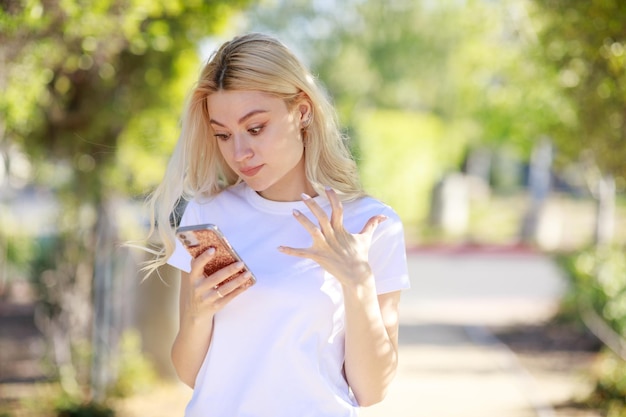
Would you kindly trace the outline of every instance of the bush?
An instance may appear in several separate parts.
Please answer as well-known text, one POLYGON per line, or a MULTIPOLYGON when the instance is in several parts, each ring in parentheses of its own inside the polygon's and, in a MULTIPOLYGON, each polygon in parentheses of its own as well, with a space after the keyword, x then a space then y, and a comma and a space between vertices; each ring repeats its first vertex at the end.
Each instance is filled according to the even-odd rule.
MULTIPOLYGON (((599 318, 602 329, 593 328, 590 324, 590 330, 600 337, 611 348, 621 354, 620 347, 626 345, 623 338, 626 334, 626 255, 623 247, 601 249, 590 249, 562 258, 560 263, 572 280, 572 294, 571 299, 580 317, 591 314, 599 318), (607 336, 606 328, 611 332, 607 336)), ((594 370, 595 388, 588 400, 590 405, 605 410, 607 417, 626 417, 626 360, 618 354, 605 349, 598 359, 598 364, 594 370)))
POLYGON ((618 335, 622 336, 626 335, 626 258, 623 248, 616 247, 611 249, 599 250, 586 250, 575 255, 569 263, 569 273, 574 277, 575 295, 578 303, 583 306, 588 305, 599 315, 603 318, 606 322, 618 335))
POLYGON ((607 417, 626 417, 626 362, 618 356, 612 353, 607 351, 600 356, 594 375, 596 382, 594 390, 588 400, 588 402, 591 406, 601 408, 607 411, 607 417))
POLYGON ((120 351, 120 355, 118 359, 118 367, 117 378, 115 382, 108 392, 110 396, 122 398, 130 396, 149 389, 153 386, 158 379, 158 375, 152 363, 143 355, 141 344, 141 338, 138 332, 129 330, 122 335, 119 347, 120 351))
POLYGON ((113 417, 116 415, 114 411, 106 405, 94 402, 89 402, 82 404, 74 404, 57 408, 57 417, 113 417))

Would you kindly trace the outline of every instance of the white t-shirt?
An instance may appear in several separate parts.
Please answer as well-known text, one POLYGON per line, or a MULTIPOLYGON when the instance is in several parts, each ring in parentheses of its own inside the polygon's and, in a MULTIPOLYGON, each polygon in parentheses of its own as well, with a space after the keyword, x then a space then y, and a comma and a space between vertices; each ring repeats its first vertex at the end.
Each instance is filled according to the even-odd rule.
MULTIPOLYGON (((243 182, 208 199, 190 201, 181 220, 181 226, 210 223, 218 226, 256 277, 257 283, 232 301, 215 315, 212 342, 196 379, 194 392, 186 410, 186 417, 356 417, 358 405, 343 375, 345 320, 342 290, 339 282, 312 260, 282 254, 277 246, 304 248, 311 246, 312 238, 292 215, 295 207, 317 224, 316 220, 303 202, 277 202, 264 199, 243 182)), ((360 232, 368 219, 375 215, 384 214, 389 218, 377 226, 373 239, 369 259, 379 294, 405 289, 409 287, 402 223, 391 208, 372 198, 366 197, 353 202, 344 203, 344 226, 351 234, 360 232)), ((177 249, 167 263, 189 272, 191 258, 178 242, 177 249)), ((330 215, 330 203, 323 197, 314 198, 330 215)))

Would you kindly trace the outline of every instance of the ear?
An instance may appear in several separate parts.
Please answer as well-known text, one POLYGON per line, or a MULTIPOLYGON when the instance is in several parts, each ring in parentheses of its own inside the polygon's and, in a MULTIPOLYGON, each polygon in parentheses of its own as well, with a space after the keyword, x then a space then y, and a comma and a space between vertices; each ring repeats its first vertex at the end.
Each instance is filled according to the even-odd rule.
POLYGON ((295 100, 294 104, 292 108, 297 110, 297 116, 301 122, 307 119, 310 115, 313 107, 310 99, 307 94, 301 91, 297 96, 295 100))
POLYGON ((307 96, 303 96, 297 103, 296 107, 298 112, 300 127, 303 129, 307 128, 310 124, 312 120, 313 116, 313 109, 312 104, 307 96))
POLYGON ((298 105, 298 110, 300 114, 300 121, 304 121, 308 118, 309 118, 312 111, 312 108, 308 100, 302 100, 298 105))

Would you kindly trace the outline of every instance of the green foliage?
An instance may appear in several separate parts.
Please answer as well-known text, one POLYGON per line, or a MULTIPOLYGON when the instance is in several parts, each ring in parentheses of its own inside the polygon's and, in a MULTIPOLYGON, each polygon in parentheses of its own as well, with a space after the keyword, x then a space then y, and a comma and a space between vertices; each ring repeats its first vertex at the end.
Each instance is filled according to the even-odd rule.
POLYGON ((11 264, 18 269, 26 269, 32 257, 34 250, 34 244, 31 236, 11 236, 7 243, 6 253, 7 257, 6 259, 9 264, 11 264))
POLYGON ((524 13, 524 2, 447 1, 423 2, 408 0, 348 0, 336 3, 277 0, 257 5, 248 14, 251 29, 275 32, 297 50, 327 87, 337 106, 341 120, 355 140, 358 159, 367 189, 396 207, 406 221, 413 223, 424 219, 430 191, 442 174, 459 167, 461 147, 506 148, 523 160, 527 159, 535 141, 562 125, 571 125, 576 115, 555 82, 556 72, 539 64, 536 54, 532 23, 524 13))
POLYGON ((86 403, 72 403, 58 407, 56 417, 114 417, 115 413, 113 409, 103 404, 95 402, 88 402, 86 403))
POLYGON ((604 352, 600 358, 595 370, 596 382, 593 392, 587 401, 591 406, 600 408, 606 410, 606 417, 626 417, 626 361, 609 352, 604 352))
POLYGON ((122 336, 119 346, 119 359, 117 362, 117 378, 110 391, 109 394, 116 397, 127 397, 139 393, 148 389, 153 386, 158 377, 156 372, 152 364, 144 355, 142 351, 141 338, 137 331, 127 330, 122 336))
MULTIPOLYGON (((34 249, 32 268, 44 312, 48 313, 47 335, 56 342, 50 346, 57 351, 55 366, 62 388, 75 394, 88 379, 91 354, 92 280, 114 263, 107 250, 117 244, 116 223, 108 217, 113 196, 144 193, 161 179, 167 158, 178 135, 177 125, 184 98, 197 75, 199 64, 196 52, 200 40, 222 30, 235 12, 246 4, 248 0, 169 0, 163 1, 141 0, 50 1, 26 0, 0 2, 0 92, 0 152, 16 148, 28 153, 34 167, 33 180, 53 189, 60 206, 53 245, 34 249)), ((79 405, 72 410, 92 407, 79 405)))
POLYGON ((251 27, 277 32, 290 42, 295 43, 335 98, 345 123, 352 125, 354 116, 365 108, 389 108, 435 114, 447 123, 465 124, 465 137, 472 141, 504 142, 528 150, 533 141, 561 118, 571 119, 572 115, 552 84, 551 74, 536 63, 531 46, 531 23, 515 10, 524 6, 519 2, 467 2, 445 1, 430 3, 402 0, 390 2, 381 0, 360 1, 350 0, 329 7, 317 2, 290 2, 283 0, 257 6, 250 14, 251 27))
MULTIPOLYGON (((572 280, 572 294, 570 305, 579 310, 586 308, 589 304, 608 325, 622 338, 626 337, 626 254, 624 246, 601 250, 587 250, 561 259, 561 263, 572 280)), ((611 352, 607 351, 602 354, 594 373, 596 385, 588 400, 591 405, 607 410, 607 416, 620 417, 626 416, 626 361, 611 352)))
POLYGON ((626 336, 626 256, 623 248, 613 248, 599 251, 594 250, 584 251, 574 257, 569 270, 575 278, 575 283, 580 301, 585 302, 589 301, 594 308, 619 335, 626 336))
MULTIPOLYGON (((246 1, 224 2, 219 0, 186 2, 173 0, 165 2, 137 0, 120 4, 111 0, 101 0, 86 7, 76 0, 59 2, 13 2, 10 7, 0 8, 0 48, 10 63, 0 77, 0 87, 4 92, 0 99, 0 110, 4 116, 1 141, 9 140, 21 144, 34 158, 64 160, 74 173, 70 187, 84 198, 95 199, 112 189, 142 189, 157 182, 161 175, 154 172, 145 175, 146 156, 167 154, 177 137, 176 126, 185 93, 192 84, 198 65, 196 50, 198 41, 220 29, 237 8, 243 6, 246 1), (132 142, 130 149, 119 146, 123 139, 132 142), (122 161, 120 174, 110 167, 122 161), (106 181, 109 175, 118 176, 116 181, 106 181), (127 157, 122 153, 128 150, 136 156, 127 157), (133 178, 139 178, 140 184, 134 184, 133 178), (151 118, 151 125, 144 121, 151 118)), ((45 183, 49 178, 43 175, 38 178, 45 183)))
POLYGON ((367 156, 360 161, 360 170, 365 187, 374 195, 392 206, 407 223, 416 224, 424 219, 428 211, 431 186, 441 175, 444 169, 453 170, 459 164, 463 149, 463 140, 450 135, 450 129, 446 130, 441 119, 431 114, 393 110, 362 112, 355 121, 356 133, 359 138, 359 152, 367 156))
POLYGON ((590 151, 603 172, 617 177, 619 185, 626 186, 626 167, 623 162, 626 158, 626 44, 626 33, 623 29, 626 18, 626 3, 614 0, 535 0, 536 9, 533 14, 533 20, 539 29, 539 38, 543 60, 557 73, 557 81, 566 96, 573 101, 577 122, 571 128, 557 135, 562 151, 575 156, 583 150, 590 151))
POLYGON ((61 417, 114 417, 116 412, 105 402, 100 402, 93 400, 85 400, 78 395, 69 394, 58 387, 49 387, 48 389, 40 393, 33 399, 30 410, 34 415, 61 417))

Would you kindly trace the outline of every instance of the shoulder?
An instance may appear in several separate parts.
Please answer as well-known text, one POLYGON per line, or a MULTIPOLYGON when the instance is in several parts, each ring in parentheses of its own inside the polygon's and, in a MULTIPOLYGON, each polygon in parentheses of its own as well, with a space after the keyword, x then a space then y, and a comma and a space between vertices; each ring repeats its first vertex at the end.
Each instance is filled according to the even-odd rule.
POLYGON ((181 225, 196 224, 204 222, 208 222, 207 218, 209 219, 226 211, 230 211, 235 212, 239 206, 236 202, 245 200, 244 189, 240 183, 232 186, 228 187, 216 194, 210 195, 196 195, 187 202, 185 207, 181 225))
POLYGON ((353 206, 355 211, 363 213, 359 221, 363 222, 376 215, 386 215, 386 220, 378 224, 373 234, 369 254, 369 261, 375 276, 377 293, 382 294, 409 288, 410 284, 408 275, 404 229, 401 219, 392 207, 373 197, 364 197, 354 201, 353 206))
POLYGON ((379 224, 374 235, 375 239, 382 234, 386 234, 390 232, 402 235, 403 231, 402 221, 396 212, 392 207, 377 199, 369 196, 365 196, 354 200, 343 203, 344 211, 344 226, 352 233, 359 233, 368 220, 374 216, 384 215, 387 219, 379 224))
POLYGON ((346 202, 344 204, 344 211, 349 215, 351 214, 359 216, 366 216, 383 215, 395 221, 400 221, 399 217, 393 208, 380 200, 370 196, 364 196, 352 201, 346 202))

